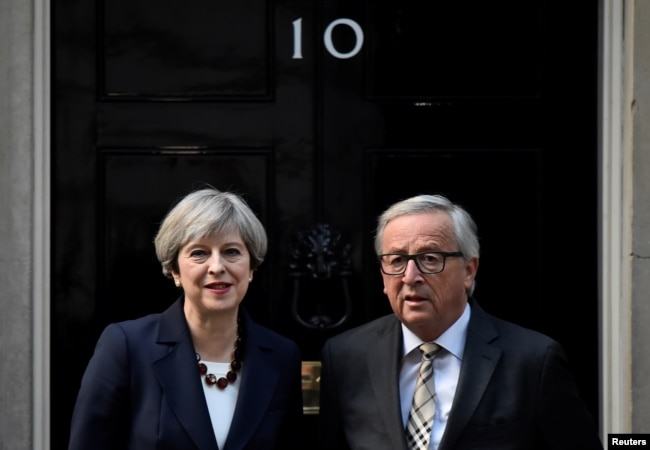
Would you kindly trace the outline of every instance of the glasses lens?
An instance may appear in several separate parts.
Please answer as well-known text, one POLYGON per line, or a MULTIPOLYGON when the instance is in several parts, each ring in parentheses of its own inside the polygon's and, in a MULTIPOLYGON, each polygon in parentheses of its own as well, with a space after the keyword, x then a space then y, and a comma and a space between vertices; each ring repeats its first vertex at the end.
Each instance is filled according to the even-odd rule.
POLYGON ((444 265, 444 256, 434 253, 425 253, 417 256, 417 261, 420 268, 423 272, 430 273, 436 273, 441 271, 444 265))
POLYGON ((402 255, 383 255, 381 259, 381 264, 383 269, 385 273, 390 274, 398 274, 404 271, 407 262, 407 258, 402 255))

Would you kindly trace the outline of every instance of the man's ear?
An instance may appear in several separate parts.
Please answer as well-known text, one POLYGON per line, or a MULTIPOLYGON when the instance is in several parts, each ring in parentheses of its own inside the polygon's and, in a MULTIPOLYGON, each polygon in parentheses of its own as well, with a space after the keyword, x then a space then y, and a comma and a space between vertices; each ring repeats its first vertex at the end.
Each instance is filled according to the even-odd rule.
POLYGON ((479 257, 474 257, 465 262, 465 272, 466 270, 465 279, 465 285, 466 291, 470 289, 473 283, 477 273, 479 265, 479 257))

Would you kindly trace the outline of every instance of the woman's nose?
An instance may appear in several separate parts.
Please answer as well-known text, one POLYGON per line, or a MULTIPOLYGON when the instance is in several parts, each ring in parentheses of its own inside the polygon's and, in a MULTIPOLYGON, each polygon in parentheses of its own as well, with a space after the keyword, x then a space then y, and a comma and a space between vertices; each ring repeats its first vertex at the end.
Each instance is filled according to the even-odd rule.
POLYGON ((209 272, 212 273, 220 273, 224 271, 225 269, 222 258, 221 257, 218 253, 216 253, 210 258, 209 267, 209 272))

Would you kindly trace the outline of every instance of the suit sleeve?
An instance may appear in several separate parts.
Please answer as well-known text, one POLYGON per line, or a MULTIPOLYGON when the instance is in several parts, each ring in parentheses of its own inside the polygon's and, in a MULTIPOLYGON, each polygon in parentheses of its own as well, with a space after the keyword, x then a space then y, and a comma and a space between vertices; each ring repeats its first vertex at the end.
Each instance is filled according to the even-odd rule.
POLYGON ((96 450, 125 448, 130 421, 128 361, 128 349, 125 335, 118 325, 112 324, 107 327, 100 337, 82 379, 72 418, 69 446, 69 450, 96 450))
POLYGON ((602 450, 603 446, 598 435, 596 423, 581 399, 567 360, 564 352, 558 343, 553 342, 547 349, 539 386, 538 399, 538 421, 540 433, 549 449, 602 450))
POLYGON ((334 361, 331 356, 331 342, 327 341, 321 353, 322 364, 321 371, 320 402, 318 438, 320 450, 348 450, 349 446, 346 440, 341 419, 341 409, 336 390, 336 386, 334 361))

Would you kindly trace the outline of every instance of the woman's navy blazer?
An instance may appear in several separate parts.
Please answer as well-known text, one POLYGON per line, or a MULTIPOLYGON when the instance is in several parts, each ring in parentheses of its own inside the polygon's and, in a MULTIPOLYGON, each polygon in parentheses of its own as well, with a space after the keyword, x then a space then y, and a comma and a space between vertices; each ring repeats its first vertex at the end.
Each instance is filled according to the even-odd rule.
MULTIPOLYGON (((82 380, 71 423, 70 450, 132 449, 137 450, 179 450, 190 449, 213 450, 218 448, 198 371, 194 347, 183 311, 182 297, 162 313, 110 325, 102 332, 82 380)), ((239 394, 230 430, 223 450, 261 449, 265 450, 299 448, 299 424, 302 413, 301 360, 299 349, 294 342, 258 324, 240 307, 246 336, 239 394)))

